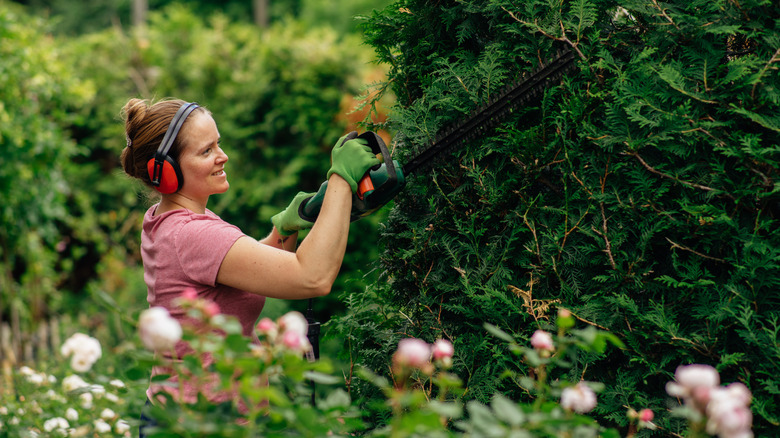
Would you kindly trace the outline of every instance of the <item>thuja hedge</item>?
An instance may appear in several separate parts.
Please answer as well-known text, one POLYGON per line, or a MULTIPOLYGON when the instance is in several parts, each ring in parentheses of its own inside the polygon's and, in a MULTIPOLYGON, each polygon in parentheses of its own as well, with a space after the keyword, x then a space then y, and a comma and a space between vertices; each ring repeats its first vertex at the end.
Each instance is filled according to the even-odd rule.
MULTIPOLYGON (((495 391, 525 399, 522 382, 504 378, 504 369, 525 370, 483 327, 492 323, 523 341, 537 328, 546 328, 557 309, 570 309, 582 326, 592 325, 615 333, 627 347, 579 357, 569 377, 607 383, 594 414, 607 425, 626 426, 626 407, 655 409, 662 434, 679 433, 684 427, 667 412, 674 402, 663 388, 679 364, 704 363, 717 367, 725 381, 743 381, 751 390, 756 435, 772 435, 780 423, 780 236, 777 232, 780 215, 780 111, 780 7, 773 1, 541 1, 428 1, 403 0, 366 19, 366 37, 390 72, 384 87, 394 92, 399 100, 392 112, 395 156, 403 160, 441 131, 490 99, 505 84, 515 80, 564 48, 577 55, 577 68, 540 96, 502 121, 498 127, 423 174, 412 176, 382 227, 381 284, 346 298, 350 313, 333 324, 353 365, 388 370, 387 358, 399 337, 450 338, 456 347, 455 368, 467 384, 463 398, 487 401, 495 391)), ((370 406, 373 392, 350 375, 350 392, 370 406)))

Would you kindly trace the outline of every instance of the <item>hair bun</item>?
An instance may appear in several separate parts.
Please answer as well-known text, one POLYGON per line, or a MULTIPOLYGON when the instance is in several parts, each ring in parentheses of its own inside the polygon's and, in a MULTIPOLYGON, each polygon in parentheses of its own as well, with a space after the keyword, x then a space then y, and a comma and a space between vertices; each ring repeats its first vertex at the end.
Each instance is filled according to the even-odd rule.
POLYGON ((135 133, 131 132, 131 127, 139 126, 140 122, 146 117, 149 106, 149 102, 143 99, 131 98, 125 105, 122 110, 125 121, 126 130, 126 134, 129 140, 131 140, 135 133))

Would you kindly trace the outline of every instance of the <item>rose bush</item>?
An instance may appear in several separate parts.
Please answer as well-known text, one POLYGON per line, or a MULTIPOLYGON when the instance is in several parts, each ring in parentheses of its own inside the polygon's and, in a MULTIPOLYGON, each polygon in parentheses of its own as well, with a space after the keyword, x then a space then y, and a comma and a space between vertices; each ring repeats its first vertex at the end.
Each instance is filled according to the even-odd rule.
POLYGON ((139 397, 123 380, 105 374, 106 367, 97 372, 94 367, 102 356, 102 349, 98 340, 83 333, 76 333, 63 343, 61 350, 62 356, 71 357, 71 362, 42 364, 40 369, 24 366, 18 368, 4 383, 0 396, 0 437, 116 437, 131 437, 131 425, 135 423, 138 403, 132 403, 133 399, 139 397))
MULTIPOLYGON (((362 368, 357 374, 382 391, 389 420, 385 426, 373 428, 362 421, 363 413, 339 385, 343 383, 327 359, 312 362, 305 358, 311 344, 305 336, 309 324, 299 312, 289 312, 275 321, 264 317, 256 324, 257 342, 242 336, 237 320, 215 312, 209 301, 185 294, 178 303, 187 311, 187 324, 182 325, 160 309, 140 314, 138 343, 150 349, 133 353, 134 364, 114 371, 130 378, 131 390, 123 380, 96 372, 97 360, 88 372, 65 369, 49 372, 21 366, 13 375, 14 397, 3 396, 0 406, 0 437, 74 436, 132 436, 131 427, 136 424, 152 364, 171 366, 175 373, 216 377, 220 389, 234 391, 235 399, 222 403, 210 403, 204 396, 189 404, 161 392, 164 403, 156 403, 148 413, 159 423, 148 432, 150 437, 190 436, 209 437, 299 436, 445 437, 466 436, 585 437, 619 437, 622 431, 606 428, 586 414, 599 406, 597 394, 603 386, 595 382, 571 381, 564 376, 574 354, 605 352, 609 345, 623 347, 614 335, 591 327, 576 330, 571 313, 561 312, 553 325, 523 343, 489 323, 485 330, 505 342, 522 370, 506 370, 505 378, 524 388, 533 400, 517 402, 497 393, 487 405, 474 401, 462 403, 462 380, 451 372, 452 361, 459 355, 450 340, 441 338, 429 342, 415 338, 401 339, 394 354, 392 380, 362 368), (174 363, 158 352, 162 338, 168 347, 179 340, 189 343, 194 354, 174 363), (203 370, 204 352, 214 358, 210 366, 203 370), (313 398, 314 382, 320 386, 313 398)), ((723 438, 751 438, 751 392, 740 382, 722 386, 716 369, 704 364, 680 366, 666 390, 682 403, 672 412, 689 420, 689 436, 717 435, 723 438)), ((623 434, 631 438, 645 429, 656 430, 653 411, 645 407, 629 408, 626 413, 631 425, 623 434)), ((62 353, 92 355, 102 350, 89 335, 75 334, 62 345, 62 353)), ((154 379, 159 383, 168 376, 154 379)))

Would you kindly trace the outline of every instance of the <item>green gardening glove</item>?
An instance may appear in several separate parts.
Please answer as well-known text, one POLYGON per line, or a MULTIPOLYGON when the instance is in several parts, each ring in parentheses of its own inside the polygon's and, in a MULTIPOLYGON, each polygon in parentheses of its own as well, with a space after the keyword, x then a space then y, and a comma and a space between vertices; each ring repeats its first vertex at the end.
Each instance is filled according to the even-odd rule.
POLYGON ((365 139, 356 139, 358 133, 354 131, 340 138, 332 150, 331 157, 332 164, 327 174, 328 179, 334 173, 339 175, 349 183, 353 193, 357 192, 358 182, 370 168, 381 163, 381 162, 372 151, 365 139))
POLYGON ((300 230, 311 228, 315 224, 300 217, 299 212, 300 205, 306 200, 314 196, 314 193, 299 192, 294 198, 290 204, 286 209, 272 217, 271 221, 279 233, 284 236, 288 236, 293 234, 300 230))

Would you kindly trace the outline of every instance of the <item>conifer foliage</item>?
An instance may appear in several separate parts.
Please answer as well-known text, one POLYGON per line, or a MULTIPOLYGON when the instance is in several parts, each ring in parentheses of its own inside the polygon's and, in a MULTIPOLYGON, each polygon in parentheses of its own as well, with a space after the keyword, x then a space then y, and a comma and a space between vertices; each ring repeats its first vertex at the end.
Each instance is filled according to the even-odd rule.
MULTIPOLYGON (((626 349, 578 357, 570 378, 605 382, 595 414, 610 425, 626 426, 626 407, 654 409, 664 431, 678 433, 685 426, 667 413, 670 400, 663 387, 680 364, 703 363, 716 367, 726 381, 742 381, 753 393, 754 430, 759 437, 780 425, 780 204, 780 5, 768 0, 505 1, 402 0, 367 19, 366 38, 390 69, 386 86, 399 98, 391 120, 396 157, 401 159, 435 138, 435 134, 486 102, 505 85, 566 48, 577 53, 577 68, 535 101, 502 121, 499 127, 424 174, 414 176, 397 200, 382 231, 384 282, 346 300, 351 312, 334 322, 354 364, 381 370, 399 338, 448 339, 455 343, 455 368, 466 384, 465 398, 487 401, 496 390, 523 399, 522 383, 502 378, 503 370, 528 370, 483 329, 488 322, 522 340, 547 324, 557 308, 569 309, 581 323, 608 330, 624 341, 626 349)), ((352 380, 352 395, 371 398, 369 389, 352 380)))

